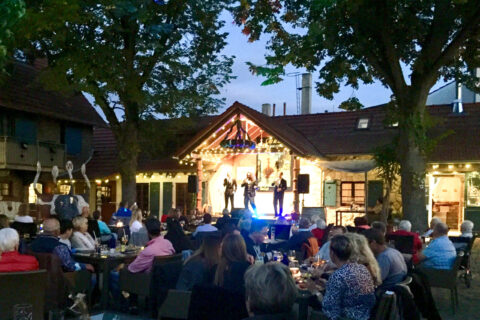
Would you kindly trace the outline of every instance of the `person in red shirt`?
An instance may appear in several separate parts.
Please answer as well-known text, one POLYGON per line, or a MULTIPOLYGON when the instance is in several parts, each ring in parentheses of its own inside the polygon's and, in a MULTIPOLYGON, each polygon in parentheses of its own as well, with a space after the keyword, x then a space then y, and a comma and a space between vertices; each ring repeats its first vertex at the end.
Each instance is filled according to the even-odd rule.
POLYGON ((324 237, 325 233, 326 225, 325 221, 321 218, 318 218, 313 225, 309 228, 312 233, 317 240, 320 248, 323 244, 322 241, 324 237))
POLYGON ((20 254, 18 251, 19 241, 19 236, 16 230, 9 228, 5 228, 0 230, 0 251, 2 252, 0 262, 0 272, 17 272, 38 270, 39 266, 38 262, 35 257, 27 255, 20 254))
POLYGON ((418 234, 419 233, 411 232, 411 228, 412 226, 409 220, 403 220, 399 222, 398 230, 391 233, 393 235, 409 236, 413 236, 413 253, 412 258, 414 263, 418 263, 419 262, 418 257, 418 252, 421 252, 423 247, 422 242, 418 234))

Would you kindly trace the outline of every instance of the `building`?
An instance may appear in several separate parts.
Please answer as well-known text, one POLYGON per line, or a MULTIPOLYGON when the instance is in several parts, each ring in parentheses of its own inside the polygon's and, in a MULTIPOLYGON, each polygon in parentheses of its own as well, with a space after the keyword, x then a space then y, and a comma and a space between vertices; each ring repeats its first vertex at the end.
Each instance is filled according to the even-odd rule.
MULTIPOLYGON (((37 161, 41 163, 42 171, 37 188, 41 192, 52 193, 55 186, 52 179, 51 171, 53 166, 58 166, 61 178, 64 173, 65 164, 68 160, 72 161, 76 170, 80 168, 81 164, 89 161, 93 153, 92 139, 94 127, 102 127, 106 124, 82 94, 78 94, 67 97, 59 93, 45 90, 36 80, 40 70, 32 65, 16 62, 9 67, 10 77, 0 85, 0 212, 13 217, 21 203, 35 204, 36 197, 31 185, 37 169, 37 161)), ((59 184, 57 192, 68 192, 69 184, 59 184)), ((83 193, 85 186, 80 182, 75 185, 75 192, 83 193)), ((32 205, 30 214, 34 216, 36 206, 32 205)))

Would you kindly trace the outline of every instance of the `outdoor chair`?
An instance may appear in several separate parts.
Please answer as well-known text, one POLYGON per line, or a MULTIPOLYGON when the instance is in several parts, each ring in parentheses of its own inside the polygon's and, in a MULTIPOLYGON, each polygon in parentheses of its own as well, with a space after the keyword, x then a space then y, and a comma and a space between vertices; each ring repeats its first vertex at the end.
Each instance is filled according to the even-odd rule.
POLYGON ((138 247, 145 247, 149 240, 148 233, 145 227, 143 227, 137 232, 132 232, 129 241, 129 243, 138 247))
POLYGON ((390 291, 386 291, 377 302, 377 303, 372 312, 370 319, 377 320, 397 320, 398 317, 397 302, 395 293, 390 291))
POLYGON ((471 285, 472 276, 470 266, 470 262, 471 250, 477 236, 475 233, 474 236, 470 238, 471 237, 448 237, 453 243, 457 250, 458 251, 464 251, 464 256, 460 265, 460 269, 463 273, 459 276, 464 279, 465 284, 468 289, 471 285))
POLYGON ((386 237, 387 242, 390 244, 397 250, 404 254, 413 254, 414 252, 413 253, 414 236, 407 236, 401 235, 387 234, 386 237))
POLYGON ((150 286, 150 294, 151 309, 153 313, 153 318, 156 318, 156 312, 158 311, 158 307, 162 306, 167 296, 169 290, 176 289, 176 285, 183 267, 183 260, 176 258, 175 260, 171 259, 170 261, 160 264, 155 265, 152 271, 152 278, 150 286))
MULTIPOLYGON (((146 299, 150 296, 151 289, 152 277, 153 272, 145 272, 133 273, 129 271, 127 267, 124 268, 119 271, 119 284, 120 290, 143 297, 146 299)), ((174 254, 176 255, 164 256, 159 256, 155 257, 153 264, 153 269, 157 266, 164 264, 170 263, 176 261, 182 261, 182 254, 174 254)))
POLYGON ((430 287, 438 288, 449 289, 451 293, 451 301, 452 311, 455 315, 456 308, 459 304, 458 298, 457 283, 457 276, 464 254, 461 250, 457 255, 457 256, 451 269, 447 270, 440 269, 426 268, 420 266, 419 268, 427 277, 430 287))
POLYGON ((173 290, 169 290, 167 296, 165 300, 158 310, 158 319, 160 320, 164 318, 173 319, 188 319, 188 312, 190 304, 191 296, 191 291, 185 291, 177 290, 171 289, 173 290))
POLYGON ((16 221, 15 221, 11 223, 10 227, 16 230, 21 238, 27 237, 31 239, 35 237, 37 232, 37 225, 34 223, 24 223, 16 221))
POLYGON ((13 309, 15 305, 22 304, 32 305, 33 317, 29 319, 38 320, 44 320, 45 293, 47 281, 47 274, 46 270, 39 270, 37 271, 4 273, 0 273, 0 319, 13 319, 13 309))

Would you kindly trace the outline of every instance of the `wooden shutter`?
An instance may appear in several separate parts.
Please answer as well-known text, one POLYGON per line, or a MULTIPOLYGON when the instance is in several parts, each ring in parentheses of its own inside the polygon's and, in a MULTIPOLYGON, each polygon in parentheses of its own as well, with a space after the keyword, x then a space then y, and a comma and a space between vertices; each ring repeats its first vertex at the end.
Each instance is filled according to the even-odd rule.
POLYGON ((22 118, 19 118, 15 119, 15 136, 19 142, 23 143, 34 144, 36 143, 37 137, 37 126, 35 122, 31 120, 22 118))
POLYGON ((163 182, 163 198, 162 205, 163 203, 163 208, 162 210, 164 215, 167 215, 172 206, 173 185, 173 183, 171 182, 163 182))
POLYGON ((159 215, 160 195, 160 183, 150 183, 150 214, 158 217, 159 215))
POLYGON ((65 129, 65 142, 66 146, 67 154, 72 155, 77 155, 81 153, 82 149, 82 133, 81 129, 77 128, 67 127, 65 129))
POLYGON ((383 197, 383 181, 379 180, 374 180, 372 181, 368 181, 368 207, 372 207, 376 205, 377 198, 378 199, 383 197))
POLYGON ((336 205, 337 186, 335 181, 325 181, 324 186, 324 206, 336 206, 336 205))

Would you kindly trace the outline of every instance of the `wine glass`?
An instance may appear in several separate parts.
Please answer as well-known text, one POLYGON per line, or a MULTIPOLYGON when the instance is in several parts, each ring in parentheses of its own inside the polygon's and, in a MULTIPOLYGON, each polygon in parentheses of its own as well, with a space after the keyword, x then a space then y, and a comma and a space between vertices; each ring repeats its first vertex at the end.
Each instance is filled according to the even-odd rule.
POLYGON ((288 256, 288 260, 291 262, 295 260, 296 260, 296 255, 295 250, 289 250, 287 256, 288 256))

